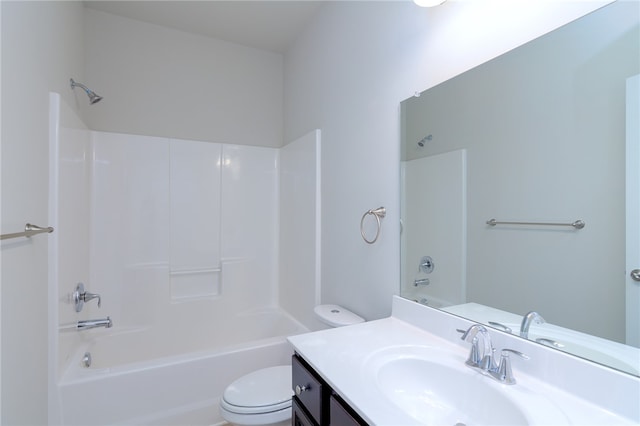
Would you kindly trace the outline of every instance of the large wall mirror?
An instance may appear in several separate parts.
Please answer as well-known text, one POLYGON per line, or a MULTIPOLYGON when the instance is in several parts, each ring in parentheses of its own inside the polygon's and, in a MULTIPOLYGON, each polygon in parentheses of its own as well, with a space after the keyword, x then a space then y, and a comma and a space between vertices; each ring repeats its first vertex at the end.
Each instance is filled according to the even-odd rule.
POLYGON ((638 120, 640 57, 639 2, 615 2, 403 102, 402 106, 402 173, 401 296, 444 310, 635 375, 640 375, 640 283, 630 278, 631 269, 640 269, 638 247, 640 214, 626 211, 638 203, 639 189, 627 191, 637 184, 640 158, 626 160, 626 149, 639 149, 638 120), (627 254, 635 264, 626 264, 627 254), (584 221, 582 228, 574 222, 584 221))

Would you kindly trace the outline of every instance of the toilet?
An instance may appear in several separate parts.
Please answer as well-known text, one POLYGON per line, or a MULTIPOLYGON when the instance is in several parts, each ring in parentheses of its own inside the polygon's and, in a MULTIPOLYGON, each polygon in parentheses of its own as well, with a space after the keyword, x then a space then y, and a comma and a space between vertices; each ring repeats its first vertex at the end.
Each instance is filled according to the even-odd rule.
MULTIPOLYGON (((250 373, 237 379, 226 388, 220 401, 219 409, 224 420, 234 425, 277 426, 289 425, 291 420, 292 388, 292 374, 290 364, 265 368, 250 373)), ((315 315, 322 322, 332 327, 339 327, 364 322, 364 319, 340 306, 336 305, 319 305, 314 308, 315 315)))

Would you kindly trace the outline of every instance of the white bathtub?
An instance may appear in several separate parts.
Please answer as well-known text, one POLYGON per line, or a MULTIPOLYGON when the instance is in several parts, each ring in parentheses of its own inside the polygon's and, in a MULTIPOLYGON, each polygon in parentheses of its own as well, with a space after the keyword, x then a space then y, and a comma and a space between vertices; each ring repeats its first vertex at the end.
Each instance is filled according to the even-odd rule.
POLYGON ((59 391, 62 424, 69 425, 141 424, 166 425, 212 425, 222 421, 218 411, 218 401, 225 387, 237 377, 259 368, 289 363, 292 350, 284 337, 308 331, 284 311, 273 309, 228 318, 225 323, 210 327, 199 324, 190 324, 191 330, 187 332, 179 327, 158 329, 130 330, 123 332, 105 333, 101 330, 87 331, 96 335, 80 349, 61 377, 59 391), (91 352, 92 364, 88 369, 81 364, 84 352, 91 352))

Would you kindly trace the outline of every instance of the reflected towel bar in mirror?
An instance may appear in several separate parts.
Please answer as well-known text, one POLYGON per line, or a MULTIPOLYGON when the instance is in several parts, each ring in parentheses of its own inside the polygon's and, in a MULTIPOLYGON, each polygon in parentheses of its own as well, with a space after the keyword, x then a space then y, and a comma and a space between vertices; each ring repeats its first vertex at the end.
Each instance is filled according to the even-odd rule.
POLYGON ((22 232, 8 234, 4 234, 0 235, 0 240, 15 238, 24 237, 30 237, 37 234, 44 233, 50 233, 54 231, 54 227, 42 227, 35 225, 27 223, 25 226, 25 230, 22 232))
POLYGON ((520 222, 498 221, 495 219, 490 219, 485 223, 491 226, 502 225, 523 225, 546 226, 570 226, 576 229, 581 229, 585 227, 585 222, 582 220, 577 220, 571 223, 563 223, 541 222, 520 222))

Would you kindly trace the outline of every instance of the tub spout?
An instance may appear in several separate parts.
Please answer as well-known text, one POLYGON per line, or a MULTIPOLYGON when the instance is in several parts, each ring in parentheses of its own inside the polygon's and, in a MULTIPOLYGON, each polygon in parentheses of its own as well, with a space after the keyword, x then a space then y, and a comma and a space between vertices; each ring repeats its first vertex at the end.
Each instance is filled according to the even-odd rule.
POLYGON ((101 327, 110 328, 113 324, 111 319, 108 317, 104 319, 88 320, 84 320, 78 321, 77 326, 77 330, 83 330, 101 327))

